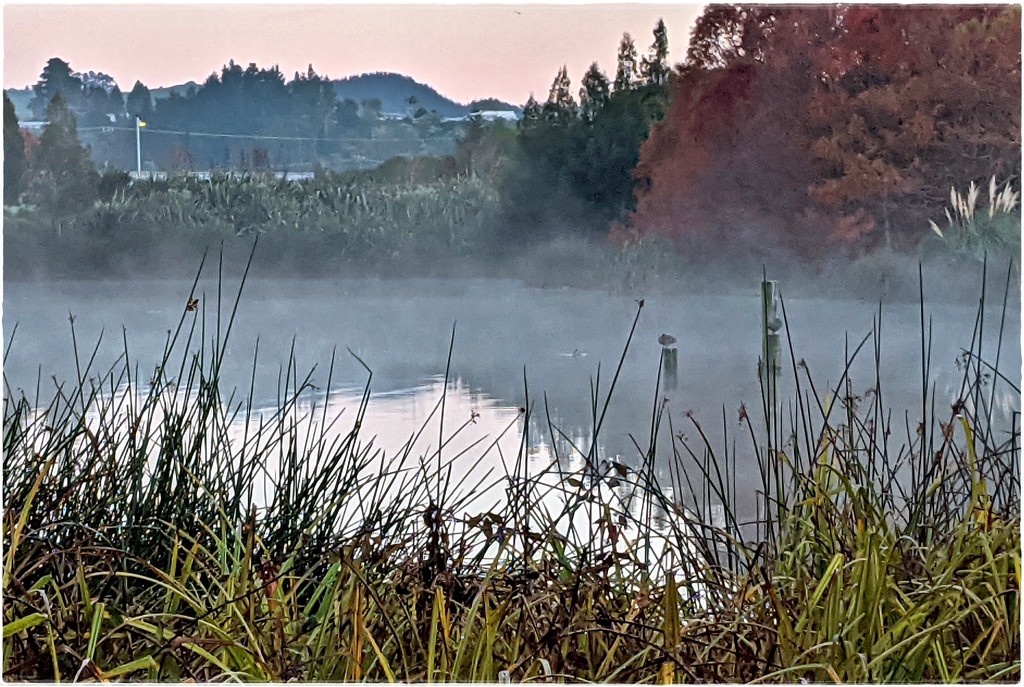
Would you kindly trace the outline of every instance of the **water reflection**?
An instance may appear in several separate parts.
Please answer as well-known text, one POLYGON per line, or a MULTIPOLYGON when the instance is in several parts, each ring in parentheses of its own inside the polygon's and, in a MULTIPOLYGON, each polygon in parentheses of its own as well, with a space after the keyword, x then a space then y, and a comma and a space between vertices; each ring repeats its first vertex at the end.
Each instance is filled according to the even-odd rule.
MULTIPOLYGON (((509 485, 520 479, 532 480, 540 488, 534 506, 551 511, 564 505, 565 485, 575 486, 584 478, 593 483, 596 496, 621 505, 626 512, 637 516, 636 494, 628 489, 633 482, 623 456, 606 453, 601 443, 593 447, 592 431, 581 426, 560 427, 557 416, 538 418, 533 408, 514 406, 474 389, 460 377, 447 383, 437 377, 415 387, 370 394, 364 403, 364 388, 335 388, 325 396, 305 393, 283 419, 275 404, 255 409, 249 418, 239 417, 232 423, 228 434, 240 445, 253 427, 281 420, 295 433, 291 440, 299 448, 315 441, 337 446, 357 428, 360 450, 371 457, 364 469, 369 473, 403 470, 420 473, 428 482, 441 471, 449 488, 448 497, 460 506, 458 515, 499 509, 508 497, 509 485)), ((274 483, 278 469, 268 464, 268 483, 274 483)), ((282 455, 294 448, 282 443, 282 455)))
MULTIPOLYGON (((233 422, 229 432, 234 443, 242 446, 254 428, 276 422, 287 428, 288 439, 279 448, 283 460, 297 447, 343 444, 357 429, 359 446, 354 453, 369 456, 362 469, 365 475, 404 476, 383 500, 396 508, 409 503, 410 492, 418 489, 420 509, 434 502, 442 504, 449 522, 483 530, 487 544, 481 555, 493 555, 511 532, 552 530, 577 548, 597 544, 611 551, 622 550, 641 540, 653 565, 665 547, 665 538, 673 529, 672 514, 680 514, 671 486, 657 487, 658 499, 650 498, 652 490, 645 483, 649 476, 636 474, 618 455, 606 455, 579 426, 570 432, 558 429, 553 419, 532 417, 525 407, 513 406, 475 390, 461 377, 448 383, 436 378, 414 387, 364 396, 365 389, 339 388, 318 399, 307 394, 283 417, 275 406, 267 406, 233 422)), ((259 504, 271 504, 281 465, 268 464, 259 504)), ((361 498, 354 498, 343 520, 358 516, 361 498)), ((373 489, 373 482, 364 485, 365 492, 373 489)))

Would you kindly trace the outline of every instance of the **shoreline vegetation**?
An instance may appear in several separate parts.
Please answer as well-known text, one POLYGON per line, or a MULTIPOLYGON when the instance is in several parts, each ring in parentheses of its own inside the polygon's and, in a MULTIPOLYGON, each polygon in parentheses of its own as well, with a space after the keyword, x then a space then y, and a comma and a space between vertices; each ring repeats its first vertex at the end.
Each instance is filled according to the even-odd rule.
MULTIPOLYGON (((1015 285, 1020 285, 1019 254, 962 220, 961 234, 973 238, 972 250, 954 249, 955 230, 940 238, 931 231, 913 251, 881 247, 860 253, 839 250, 813 258, 772 244, 751 244, 742 252, 728 246, 689 245, 653 237, 617 244, 599 231, 566 226, 550 235, 507 242, 501 191, 494 179, 455 173, 429 181, 417 160, 396 161, 389 172, 320 173, 315 179, 291 182, 260 174, 216 175, 208 179, 178 174, 162 180, 129 182, 126 175, 110 172, 109 197, 76 214, 60 218, 38 206, 4 206, 5 279, 11 281, 92 279, 129 280, 134 277, 189 279, 192 268, 209 249, 224 251, 227 269, 237 275, 255 238, 262 244, 253 264, 258 277, 298 279, 436 277, 493 277, 515 279, 538 286, 595 288, 639 293, 673 289, 691 293, 724 293, 752 286, 735 284, 730 276, 738 272, 753 274, 769 263, 791 291, 858 299, 914 301, 917 297, 916 265, 923 264, 933 286, 933 299, 959 301, 974 299, 966 285, 981 274, 986 255, 994 263, 1013 261, 1015 285)), ((1014 199, 1009 216, 993 212, 995 219, 1019 226, 1019 207, 1014 199)), ((989 204, 974 200, 981 225, 989 204)))
POLYGON ((446 124, 410 96, 397 111, 382 111, 380 101, 339 101, 334 82, 310 69, 288 81, 278 69, 230 63, 198 85, 156 100, 140 82, 126 97, 105 74, 79 73, 56 56, 47 62, 27 104, 34 120, 47 122, 39 134, 20 127, 13 102, 5 95, 4 247, 11 278, 160 273, 195 264, 205 250, 223 244, 242 261, 253 236, 259 236, 279 273, 328 273, 357 269, 425 269, 478 259, 489 269, 523 253, 542 263, 561 246, 591 259, 578 272, 625 272, 624 279, 656 278, 705 264, 801 265, 813 272, 827 272, 845 261, 884 264, 905 255, 908 278, 891 269, 881 279, 902 279, 913 297, 913 265, 920 261, 977 262, 1020 256, 1020 8, 1012 6, 859 7, 708 5, 692 29, 689 45, 670 54, 665 22, 655 24, 648 48, 624 33, 612 73, 593 63, 574 85, 564 66, 558 69, 545 100, 530 99, 508 119, 486 119, 486 109, 446 124), (115 121, 132 129, 137 117, 170 137, 152 136, 146 168, 156 179, 132 180, 124 170, 137 166, 135 141, 119 133, 118 144, 83 146, 79 135, 98 136, 115 121), (344 132, 365 144, 404 140, 372 170, 338 136, 344 132), (303 139, 262 149, 259 141, 287 134, 303 139), (302 182, 275 179, 283 170, 301 172, 302 182))
MULTIPOLYGON (((450 467, 478 455, 396 455, 374 466, 372 441, 359 432, 372 380, 355 415, 337 419, 291 413, 310 382, 288 361, 278 413, 231 441, 225 428, 251 412, 243 395, 220 388, 219 375, 241 292, 183 310, 152 379, 142 378, 128 353, 111 371, 92 370, 89 350, 77 350, 78 370, 47 407, 7 392, 4 403, 4 678, 14 680, 501 681, 1012 682, 1020 679, 1020 411, 1010 413, 1009 427, 993 404, 996 384, 1018 390, 1012 373, 996 369, 978 353, 1000 349, 1003 341, 981 341, 979 321, 965 353, 962 384, 951 408, 937 401, 930 383, 926 290, 920 274, 922 395, 919 409, 886 409, 883 379, 870 399, 818 387, 789 345, 787 365, 799 378, 794 398, 776 399, 769 377, 761 399, 722 447, 708 445, 695 418, 670 416, 654 380, 650 432, 637 428, 639 468, 601 462, 596 447, 573 456, 582 467, 569 472, 565 455, 539 471, 521 455, 507 457, 505 475, 478 475, 454 484, 450 467), (735 478, 737 464, 758 466, 758 519, 741 520, 735 478), (502 485, 507 498, 496 508, 472 512, 473 493, 490 484, 502 485), (314 421, 349 423, 331 442, 314 421), (630 508, 608 494, 611 481, 634 497, 630 508), (254 494, 254 483, 270 479, 273 487, 265 503, 254 494), (663 422, 673 427, 671 446, 656 443, 663 422), (671 475, 671 490, 654 479, 656 462, 671 475)), ((593 381, 593 447, 618 376, 614 371, 593 381)), ((539 397, 530 395, 521 413, 557 437, 539 397)), ((886 344, 874 330, 846 357, 878 356, 886 344)), ((451 417, 439 441, 473 426, 451 417)), ((995 300, 1008 301, 1012 268, 995 300)))
POLYGON ((243 264, 252 240, 258 237, 263 247, 255 265, 260 276, 308 279, 360 276, 472 277, 485 276, 519 279, 531 284, 645 291, 656 288, 679 288, 699 292, 731 288, 723 275, 738 271, 753 273, 769 263, 792 284, 812 281, 819 292, 870 300, 915 299, 914 267, 920 263, 937 274, 937 298, 962 299, 965 272, 973 279, 986 256, 996 262, 1013 259, 1018 283, 1020 211, 1014 196, 1007 213, 996 213, 994 222, 985 219, 986 206, 978 203, 976 221, 962 218, 941 237, 930 231, 914 249, 879 247, 863 251, 831 250, 813 257, 773 243, 748 243, 742 250, 729 243, 679 242, 653 236, 619 242, 589 227, 601 224, 592 217, 542 235, 510 239, 501 190, 494 180, 457 174, 434 181, 381 179, 365 173, 325 174, 314 180, 288 183, 265 175, 215 176, 209 180, 181 175, 158 181, 129 181, 125 175, 112 173, 110 196, 73 215, 56 215, 42 206, 4 206, 4 267, 6 280, 129 279, 134 275, 187 279, 193 266, 207 250, 224 250, 230 266, 243 264), (1015 229, 1018 243, 1003 241, 1015 229))

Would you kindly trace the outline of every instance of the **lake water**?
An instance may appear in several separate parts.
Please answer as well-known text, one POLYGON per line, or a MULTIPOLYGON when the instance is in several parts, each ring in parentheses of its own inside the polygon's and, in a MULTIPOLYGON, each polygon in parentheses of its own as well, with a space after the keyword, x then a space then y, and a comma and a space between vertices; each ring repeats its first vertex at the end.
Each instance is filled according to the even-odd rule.
MULTIPOLYGON (((665 399, 674 430, 696 440, 688 412, 705 427, 713 444, 721 444, 725 433, 745 447, 738 411, 744 402, 756 425, 762 420, 757 365, 761 346, 758 288, 713 296, 671 292, 628 294, 570 288, 537 288, 509 279, 405 279, 397 277, 374 279, 292 280, 252 278, 245 288, 231 333, 222 390, 238 389, 235 399, 248 396, 252 379, 252 405, 267 412, 276 405, 285 366, 293 349, 299 374, 314 368, 304 407, 327 415, 354 414, 368 375, 356 355, 374 372, 362 436, 373 436, 387 461, 415 438, 411 455, 430 455, 439 446, 439 402, 444 395, 445 435, 460 426, 459 437, 444 449, 449 456, 466 451, 466 485, 504 477, 527 432, 527 454, 538 470, 558 457, 570 469, 589 448, 593 423, 593 384, 599 375, 598 412, 624 350, 640 296, 646 298, 599 436, 598 457, 637 467, 649 441, 653 408, 665 399), (679 376, 675 390, 656 390, 663 332, 678 338, 679 376), (455 326, 447 386, 444 377, 455 326), (550 436, 547 418, 559 431, 550 436), (529 419, 520 409, 530 404, 529 419)), ((4 368, 10 390, 33 397, 39 378, 44 397, 55 388, 52 379, 73 380, 75 372, 69 314, 73 315, 80 355, 87 359, 103 331, 93 371, 107 370, 126 347, 142 378, 148 378, 185 308, 190 282, 133 280, 85 282, 13 282, 5 285, 3 323, 8 353, 4 368)), ((786 297, 786 312, 796 360, 804 359, 820 393, 834 389, 842 374, 846 354, 869 332, 878 316, 878 303, 853 299, 829 300, 805 296, 786 297)), ((882 309, 880 368, 885 405, 915 426, 921 417, 920 326, 917 303, 888 303, 882 309)), ((971 344, 977 307, 963 304, 929 303, 925 314, 932 319, 932 376, 941 402, 951 401, 959 386, 958 355, 971 344)), ((1011 379, 1020 379, 1020 306, 1009 306, 998 367, 1011 379)), ((851 368, 851 390, 860 395, 875 384, 871 342, 851 368)), ((217 283, 203 280, 197 292, 201 307, 186 319, 206 317, 207 336, 213 336, 217 283)), ((994 364, 1001 313, 995 298, 985 314, 983 355, 994 364)), ((740 491, 759 484, 751 452, 739 451, 736 475, 740 491)), ((998 394, 1000 413, 1020 411, 1020 399, 1004 384, 998 394)), ((788 348, 784 350, 780 397, 792 394, 793 374, 788 348)), ((221 310, 230 314, 236 283, 225 284, 221 310)), ((659 454, 670 455, 670 428, 663 424, 659 454)), ((352 423, 343 415, 336 426, 347 431, 352 423)), ((669 479, 662 461, 658 478, 669 479)), ((480 488, 481 499, 496 493, 480 488)))

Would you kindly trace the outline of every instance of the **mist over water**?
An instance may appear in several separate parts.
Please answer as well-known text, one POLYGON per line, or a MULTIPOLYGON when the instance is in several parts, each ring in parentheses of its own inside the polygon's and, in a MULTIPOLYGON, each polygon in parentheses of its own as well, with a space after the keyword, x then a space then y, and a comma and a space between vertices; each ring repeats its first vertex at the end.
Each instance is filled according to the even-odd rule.
MULTIPOLYGON (((343 278, 291 279, 250 275, 239 304, 222 373, 222 391, 259 409, 277 406, 293 349, 298 379, 313 371, 304 403, 332 417, 342 412, 337 431, 348 431, 368 376, 357 356, 372 370, 371 397, 362 436, 393 458, 425 423, 442 395, 447 393, 445 424, 450 429, 468 423, 459 441, 479 453, 496 442, 484 462, 497 479, 515 458, 525 428, 530 428, 528 452, 539 464, 587 450, 593 433, 594 382, 599 413, 624 350, 623 363, 598 440, 598 456, 637 467, 648 444, 653 410, 664 402, 671 422, 662 423, 658 455, 670 456, 673 431, 701 450, 697 420, 715 449, 737 446, 737 481, 740 492, 757 488, 756 459, 739 419, 742 403, 757 427, 763 423, 757 367, 760 350, 759 273, 734 274, 737 288, 716 290, 669 286, 648 290, 535 286, 513 278, 343 278), (656 388, 664 333, 678 338, 679 376, 675 389, 656 388), (625 348, 639 298, 646 300, 632 342, 625 348), (447 388, 443 383, 454 328, 447 388), (557 431, 553 441, 548 431, 548 418, 557 431)), ((127 346, 137 380, 148 380, 185 306, 191 280, 9 282, 5 287, 3 323, 9 350, 4 367, 9 394, 34 398, 39 380, 41 402, 53 395, 54 379, 72 382, 76 376, 69 317, 72 313, 80 359, 87 361, 103 332, 91 375, 108 371, 127 346)), ((811 283, 791 280, 780 283, 795 361, 804 361, 822 399, 838 387, 847 357, 874 327, 880 334, 882 400, 896 429, 921 421, 921 329, 919 304, 903 297, 882 303, 879 329, 879 302, 850 295, 826 296, 811 283)), ((940 408, 956 399, 961 378, 956 359, 974 336, 978 300, 929 300, 927 270, 925 315, 931 324, 931 375, 940 408)), ((1020 379, 1020 304, 1015 291, 1002 322, 1002 291, 989 292, 983 321, 983 357, 994 366, 999 332, 1003 328, 998 367, 1011 381, 1020 379)), ((874 341, 870 339, 849 369, 849 391, 861 397, 875 388, 874 341)), ((201 308, 185 317, 205 319, 207 341, 216 334, 217 280, 204 278, 196 289, 201 308)), ((1020 399, 1005 382, 998 382, 995 414, 1010 432, 1010 413, 1020 410, 1020 399)), ((784 346, 779 398, 792 397, 795 382, 789 348, 784 346)), ((237 279, 224 280, 220 307, 226 324, 237 288, 237 279)), ((427 455, 438 446, 433 425, 412 448, 427 455)), ((165 375, 173 379, 186 350, 179 341, 165 375)), ((981 282, 966 277, 963 289, 977 295, 981 282)), ((670 480, 666 460, 655 470, 660 480, 670 480)))

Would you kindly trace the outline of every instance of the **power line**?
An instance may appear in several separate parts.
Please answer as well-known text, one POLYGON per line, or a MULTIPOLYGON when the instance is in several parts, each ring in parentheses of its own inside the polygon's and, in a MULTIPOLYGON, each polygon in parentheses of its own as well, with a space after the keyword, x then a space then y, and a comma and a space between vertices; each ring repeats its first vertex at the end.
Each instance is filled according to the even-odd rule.
MULTIPOLYGON (((423 142, 425 139, 396 138, 312 137, 277 136, 250 134, 234 134, 152 129, 148 127, 144 129, 146 134, 154 134, 236 139, 289 141, 298 142, 341 142, 362 143, 371 142, 394 143, 406 143, 423 142)), ((135 132, 135 127, 117 127, 95 126, 78 128, 79 131, 100 131, 105 134, 117 131, 135 132)))

